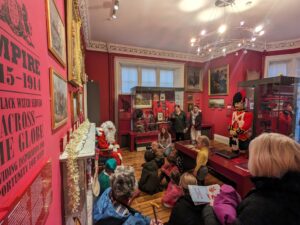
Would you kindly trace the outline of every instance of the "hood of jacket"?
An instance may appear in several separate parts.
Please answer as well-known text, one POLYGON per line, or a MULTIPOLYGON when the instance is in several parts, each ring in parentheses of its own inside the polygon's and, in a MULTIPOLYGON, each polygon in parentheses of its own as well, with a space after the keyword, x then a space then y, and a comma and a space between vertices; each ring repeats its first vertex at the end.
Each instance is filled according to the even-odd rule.
POLYGON ((142 165, 144 169, 150 172, 156 172, 158 169, 157 162, 156 164, 155 160, 150 160, 152 161, 147 162, 142 165))

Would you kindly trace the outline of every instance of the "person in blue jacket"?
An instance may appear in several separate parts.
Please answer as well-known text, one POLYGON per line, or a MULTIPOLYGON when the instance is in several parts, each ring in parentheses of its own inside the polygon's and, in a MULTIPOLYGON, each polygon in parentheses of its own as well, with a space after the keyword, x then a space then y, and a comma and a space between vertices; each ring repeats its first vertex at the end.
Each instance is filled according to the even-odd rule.
MULTIPOLYGON (((145 225, 154 224, 148 217, 144 216, 127 205, 134 192, 136 186, 136 182, 133 167, 127 166, 118 166, 115 171, 115 172, 111 177, 111 187, 105 190, 101 196, 95 203, 93 211, 93 219, 95 225, 145 225)), ((158 224, 161 224, 160 220, 158 224)))

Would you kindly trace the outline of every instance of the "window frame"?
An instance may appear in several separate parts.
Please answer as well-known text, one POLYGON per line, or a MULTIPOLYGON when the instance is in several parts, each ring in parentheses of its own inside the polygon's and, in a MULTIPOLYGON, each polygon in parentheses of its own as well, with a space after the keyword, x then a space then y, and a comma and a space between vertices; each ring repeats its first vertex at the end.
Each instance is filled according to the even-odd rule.
POLYGON ((298 77, 299 77, 300 75, 299 73, 299 76, 297 76, 297 64, 299 59, 300 61, 300 53, 296 53, 292 54, 278 55, 270 56, 266 56, 265 61, 264 77, 267 78, 269 77, 269 67, 271 63, 282 62, 287 62, 287 75, 285 76, 298 77))

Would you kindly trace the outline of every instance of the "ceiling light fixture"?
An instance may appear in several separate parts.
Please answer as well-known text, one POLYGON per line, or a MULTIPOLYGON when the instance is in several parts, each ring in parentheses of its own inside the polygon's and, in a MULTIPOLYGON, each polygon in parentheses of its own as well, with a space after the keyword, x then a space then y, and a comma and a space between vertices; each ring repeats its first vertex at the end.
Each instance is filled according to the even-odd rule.
MULTIPOLYGON (((265 34, 265 33, 263 24, 260 24, 255 27, 249 27, 247 23, 243 20, 240 20, 237 25, 233 24, 229 25, 224 23, 219 26, 217 30, 201 30, 197 37, 193 37, 190 41, 191 45, 196 51, 198 56, 201 48, 201 56, 209 57, 213 56, 216 57, 220 56, 225 55, 230 52, 233 52, 242 48, 244 53, 247 53, 247 49, 255 47, 260 42, 256 40, 265 34), (224 34, 226 31, 226 35, 224 34)), ((216 0, 214 4, 218 7, 224 7, 224 8, 229 6, 234 7, 235 3, 235 0, 216 0)))
POLYGON ((118 9, 119 11, 119 0, 115 0, 113 6, 112 10, 112 14, 111 18, 114 19, 118 18, 117 17, 117 14, 116 16, 118 9))

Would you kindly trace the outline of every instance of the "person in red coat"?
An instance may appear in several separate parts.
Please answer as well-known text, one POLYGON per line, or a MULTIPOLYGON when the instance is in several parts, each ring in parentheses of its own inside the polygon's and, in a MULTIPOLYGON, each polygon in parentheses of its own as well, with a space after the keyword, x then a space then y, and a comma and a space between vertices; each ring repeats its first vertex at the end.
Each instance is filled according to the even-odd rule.
POLYGON ((97 138, 98 143, 97 145, 100 150, 99 151, 99 156, 101 157, 110 158, 114 158, 116 161, 118 166, 122 164, 122 157, 120 149, 119 150, 120 146, 116 143, 115 138, 116 129, 114 125, 111 121, 106 121, 99 127, 101 128, 97 128, 97 135, 96 140, 97 138), (107 151, 107 150, 111 150, 112 151, 107 151))
POLYGON ((284 134, 288 136, 292 136, 293 134, 292 128, 293 114, 293 109, 291 103, 287 102, 285 102, 283 106, 284 110, 279 113, 279 120, 278 129, 278 133, 284 134))
POLYGON ((240 91, 235 94, 233 98, 233 105, 235 109, 232 114, 232 116, 229 127, 230 138, 230 142, 229 143, 232 148, 232 151, 238 153, 240 150, 244 152, 248 150, 249 145, 251 137, 252 124, 253 120, 253 116, 252 112, 248 112, 246 111, 244 106, 246 95, 245 91, 240 91))

